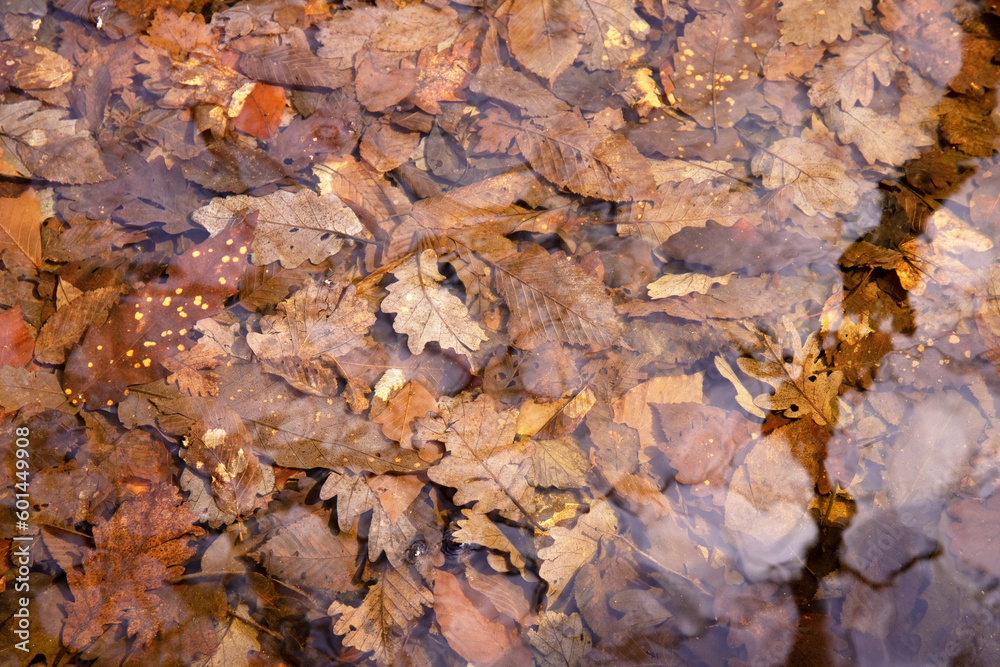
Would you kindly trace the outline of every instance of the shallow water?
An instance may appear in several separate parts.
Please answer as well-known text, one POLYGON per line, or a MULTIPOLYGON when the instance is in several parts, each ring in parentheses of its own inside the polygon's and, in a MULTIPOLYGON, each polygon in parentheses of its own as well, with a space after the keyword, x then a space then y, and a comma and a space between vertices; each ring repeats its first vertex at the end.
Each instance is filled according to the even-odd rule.
POLYGON ((5 574, 0 630, 9 664, 362 664, 999 665, 1000 435, 998 429, 1000 171, 994 161, 1000 20, 992 4, 940 2, 644 0, 547 0, 349 3, 101 2, 9 0, 0 5, 0 197, 0 443, 10 484, 3 490, 5 574))

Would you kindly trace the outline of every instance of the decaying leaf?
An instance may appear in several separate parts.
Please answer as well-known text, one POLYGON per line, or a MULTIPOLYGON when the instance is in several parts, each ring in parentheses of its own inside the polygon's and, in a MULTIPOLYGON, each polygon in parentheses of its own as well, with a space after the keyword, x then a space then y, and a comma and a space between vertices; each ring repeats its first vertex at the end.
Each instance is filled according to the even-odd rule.
POLYGON ((436 342, 443 347, 452 349, 472 359, 471 353, 479 349, 481 341, 487 340, 485 333, 477 323, 472 320, 465 305, 460 299, 440 283, 445 279, 437 267, 437 254, 432 250, 426 250, 409 258, 393 271, 396 281, 388 286, 389 295, 382 301, 382 312, 395 314, 394 327, 397 332, 408 335, 408 346, 412 353, 419 354, 428 342, 436 342))
POLYGON ((754 173, 761 176, 765 187, 772 190, 787 186, 791 187, 795 204, 808 215, 820 214, 829 216, 850 211, 856 206, 859 196, 859 184, 848 174, 845 165, 828 154, 822 145, 794 138, 780 140, 755 155, 751 163, 754 173))
POLYGON ((810 0, 785 0, 777 15, 781 24, 782 41, 811 46, 834 42, 838 39, 850 39, 854 26, 862 24, 863 18, 862 11, 870 9, 871 5, 870 0, 823 0, 815 3, 810 0))
POLYGON ((307 260, 316 264, 340 251, 347 237, 360 235, 363 229, 356 215, 333 194, 319 196, 311 190, 301 190, 296 193, 281 190, 269 195, 258 198, 242 195, 214 199, 205 207, 192 214, 193 219, 207 229, 214 237, 241 211, 259 211, 256 233, 252 246, 252 261, 259 266, 279 261, 284 268, 295 268, 307 260))
POLYGON ((551 599, 558 599, 578 570, 594 558, 603 539, 613 537, 618 531, 618 519, 614 510, 606 501, 597 501, 591 504, 590 511, 581 517, 573 528, 554 527, 548 532, 555 542, 551 545, 538 550, 538 555, 542 562, 539 572, 542 578, 549 582, 551 599))

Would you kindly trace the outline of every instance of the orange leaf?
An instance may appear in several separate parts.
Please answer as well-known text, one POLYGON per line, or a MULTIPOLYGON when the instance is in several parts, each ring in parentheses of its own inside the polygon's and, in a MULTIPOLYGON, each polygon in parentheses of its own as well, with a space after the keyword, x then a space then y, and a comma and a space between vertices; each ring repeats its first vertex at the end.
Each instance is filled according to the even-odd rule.
POLYGON ((31 359, 34 349, 34 341, 24 323, 20 305, 16 305, 0 314, 0 367, 4 366, 25 367, 31 359))
POLYGON ((33 189, 29 189, 16 198, 0 198, 0 252, 9 248, 17 255, 21 255, 37 268, 41 262, 41 239, 40 235, 41 217, 40 208, 33 189))
POLYGON ((245 102, 241 112, 234 122, 235 129, 262 140, 270 141, 276 132, 281 121, 286 101, 283 87, 257 83, 245 102))
POLYGON ((414 381, 403 387, 391 398, 383 411, 372 419, 382 425, 382 431, 389 439, 399 442, 402 447, 408 449, 413 449, 412 441, 413 433, 411 427, 414 421, 424 416, 428 411, 436 409, 436 399, 419 383, 414 381))

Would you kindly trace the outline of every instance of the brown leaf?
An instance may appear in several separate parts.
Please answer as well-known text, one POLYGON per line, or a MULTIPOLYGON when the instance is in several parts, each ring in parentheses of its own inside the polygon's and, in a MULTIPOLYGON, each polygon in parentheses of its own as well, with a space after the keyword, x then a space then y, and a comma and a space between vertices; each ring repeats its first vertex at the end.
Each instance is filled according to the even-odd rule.
POLYGON ((224 361, 220 350, 198 342, 192 349, 183 351, 162 361, 162 365, 170 373, 165 380, 169 383, 176 382, 180 390, 193 396, 213 396, 218 394, 218 375, 210 372, 199 372, 211 370, 224 361))
POLYGON ((362 604, 357 608, 335 601, 329 606, 328 615, 340 618, 334 622, 333 632, 344 637, 344 643, 364 653, 374 652, 374 658, 380 663, 386 663, 399 650, 418 619, 424 615, 424 607, 430 607, 434 602, 434 595, 413 575, 412 570, 389 568, 378 581, 370 586, 362 604))
POLYGON ((23 320, 20 304, 15 304, 15 306, 0 313, 0 366, 25 367, 32 359, 35 343, 23 320))
POLYGON ((420 354, 428 342, 436 342, 443 348, 450 348, 472 360, 471 353, 479 349, 481 341, 487 340, 486 334, 476 322, 472 320, 466 307, 458 297, 441 285, 445 277, 437 270, 437 254, 432 250, 426 250, 402 262, 393 272, 396 281, 388 286, 389 295, 383 299, 381 307, 383 312, 396 314, 393 326, 396 331, 408 335, 408 347, 413 354, 420 354))
POLYGON ((398 442, 404 449, 413 449, 412 441, 413 435, 412 426, 415 421, 425 416, 428 411, 436 410, 437 402, 434 396, 419 382, 411 381, 396 392, 388 401, 382 411, 373 417, 373 421, 382 425, 382 431, 389 439, 398 442))
POLYGON ((113 287, 105 287, 94 290, 89 290, 58 309, 44 324, 39 333, 36 343, 36 358, 40 363, 59 364, 66 360, 66 349, 79 340, 89 325, 100 326, 107 318, 108 313, 121 296, 119 288, 113 287))
POLYGON ((821 144, 809 142, 796 138, 780 140, 755 155, 751 164, 754 173, 761 176, 765 188, 772 190, 788 185, 793 188, 795 205, 808 215, 821 214, 828 217, 853 210, 859 200, 859 185, 848 173, 844 163, 830 156, 821 144))
POLYGON ((579 11, 573 0, 514 0, 509 10, 508 32, 507 39, 510 49, 520 64, 530 71, 552 82, 574 61, 581 48, 580 38, 574 29, 580 19, 579 11))
POLYGON ((539 616, 538 629, 528 630, 528 639, 535 651, 541 658, 537 663, 542 667, 556 667, 581 663, 584 655, 588 653, 592 645, 590 633, 585 630, 580 615, 576 613, 568 615, 551 611, 545 611, 539 616))
POLYGON ((154 490, 122 504, 111 519, 101 522, 93 528, 95 548, 84 551, 82 565, 66 574, 75 600, 67 606, 68 615, 61 635, 65 645, 79 651, 85 650, 105 632, 107 625, 115 629, 122 624, 141 647, 150 642, 165 622, 177 613, 164 587, 169 579, 183 572, 183 564, 197 552, 189 540, 205 531, 193 525, 195 518, 186 508, 172 488, 158 485, 154 490))
POLYGON ((587 346, 598 349, 609 347, 618 339, 617 317, 611 307, 611 302, 604 288, 560 252, 550 255, 539 246, 531 246, 523 253, 513 255, 494 264, 496 290, 502 295, 512 314, 509 323, 512 336, 519 347, 533 349, 547 340, 587 346))
POLYGON ((78 121, 66 119, 68 112, 63 109, 45 109, 40 102, 32 99, 0 106, 0 148, 4 152, 0 156, 0 174, 41 179, 62 183, 94 183, 110 179, 111 175, 104 166, 97 144, 91 135, 79 127, 78 121))
POLYGON ((1000 534, 1000 524, 997 520, 1000 503, 1000 495, 995 493, 985 499, 967 499, 952 503, 948 508, 948 514, 953 519, 948 528, 949 542, 948 549, 956 557, 963 567, 973 571, 982 572, 992 576, 997 576, 998 570, 994 546, 1000 534))
POLYGON ((778 14, 778 18, 781 23, 781 41, 812 46, 834 42, 839 38, 846 40, 852 36, 854 26, 862 25, 864 21, 862 11, 871 9, 871 0, 820 0, 816 2, 809 0, 784 0, 778 14))
POLYGON ((548 532, 555 542, 551 545, 537 550, 542 563, 538 574, 550 584, 548 594, 551 600, 557 600, 578 570, 595 556, 602 539, 616 537, 618 528, 618 518, 612 506, 604 500, 599 500, 591 504, 589 513, 580 517, 573 528, 554 527, 548 532))
POLYGON ((843 109, 849 109, 859 102, 864 108, 871 104, 875 90, 875 79, 883 86, 888 86, 901 64, 892 50, 892 41, 884 35, 868 33, 846 44, 836 44, 829 50, 837 56, 828 60, 818 69, 809 91, 810 101, 817 107, 833 104, 839 101, 843 109))
POLYGON ((491 65, 480 67, 470 85, 471 90, 517 106, 524 110, 529 116, 540 117, 552 116, 558 113, 569 111, 568 105, 525 74, 503 66, 491 65))
POLYGON ((743 12, 722 14, 716 13, 700 16, 685 26, 683 35, 678 41, 678 51, 674 56, 674 71, 675 97, 680 108, 693 117, 701 126, 708 128, 730 128, 746 115, 749 95, 760 81, 760 62, 749 39, 743 39, 743 12))
POLYGON ((657 200, 653 184, 653 177, 645 160, 627 139, 604 128, 590 125, 574 112, 564 112, 556 115, 523 124, 517 138, 518 147, 533 167, 543 176, 557 185, 577 194, 613 201, 657 200))
POLYGON ((434 589, 434 605, 435 617, 443 635, 455 651, 470 663, 494 666, 527 664, 531 662, 530 653, 519 636, 510 636, 503 624, 485 615, 463 590, 459 579, 450 573, 440 570, 435 574, 434 589))
POLYGON ((151 281, 143 289, 126 297, 112 310, 107 323, 100 328, 92 327, 82 341, 72 352, 66 366, 64 385, 72 401, 84 401, 91 410, 112 404, 119 399, 128 385, 148 382, 164 375, 160 360, 185 349, 190 342, 186 335, 197 319, 211 316, 225 309, 225 299, 236 293, 238 281, 246 265, 246 255, 253 233, 251 225, 241 220, 234 226, 173 258, 167 272, 167 281, 151 281))
POLYGON ((233 217, 241 211, 259 211, 256 233, 253 240, 251 258, 254 264, 263 266, 279 260, 284 268, 294 268, 308 261, 317 264, 343 249, 345 238, 363 233, 363 228, 354 213, 333 194, 320 196, 310 190, 301 190, 295 193, 280 190, 264 197, 241 195, 213 199, 209 204, 193 213, 192 218, 214 235, 219 233, 233 217))
POLYGON ((641 55, 644 49, 640 42, 646 39, 652 27, 635 12, 635 4, 630 0, 605 0, 601 2, 594 0, 580 0, 577 5, 584 34, 583 38, 584 48, 580 59, 590 70, 615 70, 627 63, 634 63, 641 55))
POLYGON ((274 137, 281 122, 285 105, 285 94, 283 88, 265 84, 256 84, 244 103, 242 110, 234 121, 233 128, 262 140, 269 141, 274 137))

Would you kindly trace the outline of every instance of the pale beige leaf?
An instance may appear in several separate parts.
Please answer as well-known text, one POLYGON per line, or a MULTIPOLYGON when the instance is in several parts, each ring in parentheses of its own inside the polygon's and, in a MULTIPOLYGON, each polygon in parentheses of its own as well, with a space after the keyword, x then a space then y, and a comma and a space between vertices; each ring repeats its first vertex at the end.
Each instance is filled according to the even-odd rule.
POLYGON ((750 164, 754 174, 762 177, 763 187, 772 190, 791 185, 793 192, 793 202, 808 215, 821 214, 828 217, 853 211, 859 200, 859 184, 848 175, 846 167, 842 162, 829 155, 821 144, 808 142, 798 138, 786 138, 755 154, 750 164))
POLYGON ((807 509, 813 497, 813 480, 791 452, 790 445, 780 430, 761 438, 747 456, 743 464, 733 474, 725 504, 725 525, 733 536, 747 572, 755 574, 766 572, 770 566, 777 565, 799 556, 816 535, 816 526, 807 509))
POLYGON ((615 423, 625 423, 639 432, 641 442, 643 446, 655 446, 656 440, 653 430, 653 416, 649 403, 679 403, 688 402, 699 403, 703 402, 703 383, 704 373, 699 372, 689 375, 680 375, 656 377, 633 388, 612 404, 615 423))
POLYGON ((538 550, 538 555, 542 562, 539 572, 540 576, 549 583, 548 598, 553 601, 557 600, 579 569, 594 557, 602 538, 616 536, 618 528, 618 518, 612 506, 606 500, 597 500, 591 504, 589 512, 581 517, 573 528, 554 527, 548 533, 554 541, 552 545, 538 550))
POLYGON ((674 234, 687 227, 705 227, 710 219, 727 228, 742 219, 752 223, 761 219, 761 209, 757 197, 747 192, 735 190, 725 183, 717 183, 698 171, 689 178, 679 182, 665 181, 658 189, 659 200, 651 206, 643 202, 621 206, 615 217, 619 234, 643 238, 655 247, 665 242, 674 234))
POLYGON ((843 111, 837 105, 828 109, 830 129, 835 131, 841 143, 854 143, 869 164, 874 164, 878 161, 894 166, 902 166, 906 161, 918 156, 920 152, 918 147, 931 145, 934 139, 916 126, 904 127, 891 115, 881 114, 866 107, 850 107, 843 111))
POLYGON ((845 40, 851 37, 854 26, 862 26, 864 21, 862 12, 871 9, 872 0, 783 0, 778 16, 781 26, 781 38, 783 42, 816 46, 822 43, 833 43, 839 38, 845 40))
POLYGON ((675 296, 682 296, 693 293, 707 294, 713 285, 720 284, 725 285, 736 273, 732 273, 718 277, 695 273, 685 273, 683 274, 668 274, 647 285, 647 291, 650 298, 657 299, 675 296))
POLYGON ((532 469, 532 483, 538 487, 577 488, 586 486, 586 475, 589 465, 576 440, 570 437, 564 437, 557 439, 535 441, 534 463, 532 469))
POLYGON ((538 630, 532 629, 528 631, 528 638, 538 657, 537 664, 541 667, 560 667, 581 664, 584 655, 590 651, 592 644, 590 633, 584 629, 581 617, 576 613, 568 615, 552 611, 544 611, 539 615, 538 630))
POLYGON ((226 620, 220 623, 216 631, 221 640, 219 645, 204 667, 246 667, 250 666, 249 651, 259 651, 261 647, 258 639, 258 629, 243 621, 241 617, 249 615, 249 610, 245 602, 240 602, 235 614, 228 616, 226 620))
POLYGON ((510 537, 501 530, 500 526, 485 515, 468 509, 463 509, 462 513, 467 518, 458 520, 459 529, 453 533, 453 538, 456 542, 478 544, 487 548, 506 553, 514 567, 522 571, 526 564, 525 556, 521 552, 511 541, 510 537))
POLYGON ((472 360, 471 352, 478 350, 482 341, 487 340, 487 336, 481 327, 472 320, 464 303, 455 295, 440 284, 445 278, 437 269, 437 257, 434 251, 429 249, 407 259, 393 271, 396 281, 388 286, 389 295, 383 299, 381 307, 383 312, 396 314, 393 326, 396 332, 408 335, 408 347, 413 354, 420 354, 428 342, 437 342, 442 348, 450 348, 472 360))
POLYGON ((861 37, 847 44, 833 46, 830 51, 837 56, 825 61, 819 69, 809 91, 810 101, 817 107, 833 104, 839 101, 844 109, 852 108, 857 102, 866 107, 870 104, 874 94, 876 80, 883 86, 888 86, 901 64, 892 49, 892 41, 886 36, 872 33, 861 37))
MULTIPOLYGON (((263 266, 279 260, 284 268, 294 268, 307 261, 317 264, 340 251, 344 243, 344 237, 361 235, 364 229, 357 217, 336 195, 330 194, 320 196, 310 190, 301 190, 295 193, 279 190, 263 197, 240 195, 213 199, 209 204, 194 212, 192 218, 210 232, 213 236, 225 228, 233 217, 243 210, 260 211, 252 248, 252 259, 255 264, 263 266)), ((234 249, 234 257, 241 258, 237 253, 240 249, 234 249)))
POLYGON ((753 403, 753 396, 743 384, 730 364, 722 357, 718 355, 714 358, 715 367, 719 370, 720 374, 728 380, 734 387, 736 391, 736 401, 744 410, 757 417, 762 419, 767 416, 762 410, 753 403))

